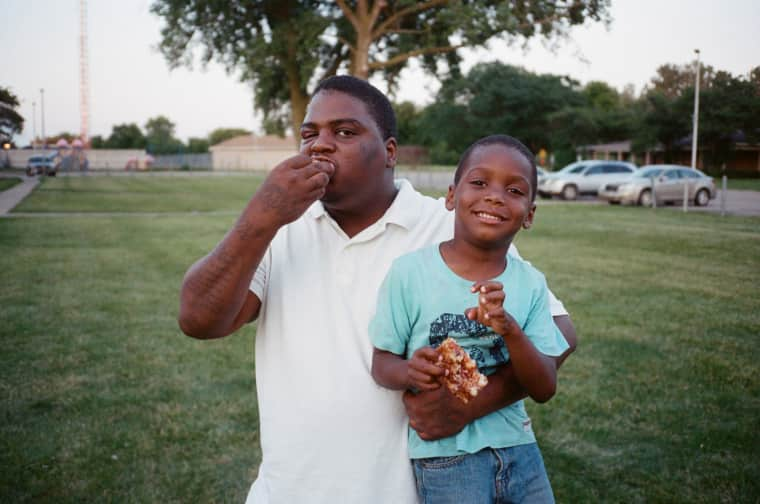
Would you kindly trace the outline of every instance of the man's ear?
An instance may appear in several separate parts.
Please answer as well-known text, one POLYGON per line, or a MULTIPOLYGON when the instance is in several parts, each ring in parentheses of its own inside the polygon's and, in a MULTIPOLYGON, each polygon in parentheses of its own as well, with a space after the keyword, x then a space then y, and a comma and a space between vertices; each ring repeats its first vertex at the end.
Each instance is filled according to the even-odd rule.
POLYGON ((522 225, 523 228, 527 230, 531 227, 535 215, 536 205, 535 203, 531 203, 531 207, 528 213, 524 219, 522 225))
POLYGON ((456 186, 453 184, 451 184, 448 189, 445 201, 445 205, 448 211, 453 211, 455 207, 454 196, 456 186))
POLYGON ((386 155, 386 168, 395 168, 397 162, 398 148, 397 142, 394 137, 390 137, 385 141, 386 155))

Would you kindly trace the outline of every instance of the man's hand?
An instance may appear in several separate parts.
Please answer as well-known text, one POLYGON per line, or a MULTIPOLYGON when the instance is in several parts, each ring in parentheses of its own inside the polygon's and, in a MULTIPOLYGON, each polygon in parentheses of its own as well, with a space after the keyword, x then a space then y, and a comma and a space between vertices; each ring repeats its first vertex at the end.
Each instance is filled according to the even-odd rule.
POLYGON ((503 306, 505 295, 502 283, 494 281, 484 281, 473 284, 471 291, 478 294, 478 303, 477 307, 470 308, 465 311, 465 315, 468 319, 476 321, 483 325, 491 327, 495 333, 505 336, 509 335, 513 329, 516 323, 512 316, 504 310, 503 306))
POLYGON ((420 391, 427 391, 434 390, 440 387, 441 385, 438 379, 443 373, 443 369, 435 364, 438 355, 435 349, 429 346, 418 348, 409 360, 407 365, 408 373, 408 381, 409 387, 413 387, 420 391))
POLYGON ((278 226, 283 226, 299 218, 309 206, 323 196, 335 169, 331 162, 320 160, 315 160, 305 155, 299 154, 283 161, 272 170, 256 193, 253 199, 261 205, 261 211, 270 215, 276 222, 278 226))
POLYGON ((469 414, 470 410, 444 387, 439 387, 434 390, 422 392, 415 394, 408 391, 403 394, 403 400, 409 418, 410 426, 417 431, 418 435, 424 440, 436 440, 455 435, 474 419, 469 414))

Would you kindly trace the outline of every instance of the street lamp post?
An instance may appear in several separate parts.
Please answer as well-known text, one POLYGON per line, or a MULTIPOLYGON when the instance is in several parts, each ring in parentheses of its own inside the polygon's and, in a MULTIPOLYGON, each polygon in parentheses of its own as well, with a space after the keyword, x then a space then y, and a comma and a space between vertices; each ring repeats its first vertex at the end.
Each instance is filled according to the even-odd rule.
POLYGON ((41 127, 42 135, 43 149, 47 148, 45 132, 45 126, 44 103, 44 89, 42 88, 40 89, 41 101, 41 127))
POLYGON ((691 165, 692 169, 696 169, 697 151, 698 122, 699 120, 699 102, 700 80, 700 49, 694 49, 697 57, 696 62, 695 91, 693 121, 692 150, 691 165))
MULTIPOLYGON (((697 156, 697 146, 699 111, 699 96, 700 74, 700 49, 695 49, 696 56, 695 87, 694 107, 693 118, 692 148, 691 165, 692 170, 696 170, 697 156)), ((684 180, 683 205, 683 211, 686 212, 688 207, 688 180, 684 180)))
POLYGON ((33 113, 32 117, 33 127, 33 134, 32 143, 32 149, 36 149, 36 140, 37 136, 36 123, 36 102, 32 101, 33 113))

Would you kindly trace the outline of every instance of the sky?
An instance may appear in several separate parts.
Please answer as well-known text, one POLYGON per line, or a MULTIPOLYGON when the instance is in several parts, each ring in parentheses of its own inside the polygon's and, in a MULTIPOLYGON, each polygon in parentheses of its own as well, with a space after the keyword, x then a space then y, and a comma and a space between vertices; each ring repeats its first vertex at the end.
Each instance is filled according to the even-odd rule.
MULTIPOLYGON (((631 84, 638 93, 654 75, 658 66, 668 63, 683 64, 694 60, 694 49, 700 48, 702 63, 742 76, 760 63, 760 0, 612 0, 610 24, 592 23, 571 30, 569 39, 552 48, 538 39, 512 48, 503 43, 493 43, 488 49, 464 50, 464 71, 480 61, 495 61, 522 66, 534 72, 568 75, 583 83, 599 79, 620 90, 631 84)), ((164 114, 176 124, 176 136, 186 142, 189 137, 204 137, 217 127, 241 127, 261 134, 260 117, 253 110, 253 89, 213 62, 205 68, 197 61, 192 69, 184 67, 172 70, 157 49, 162 21, 150 12, 151 0, 87 0, 89 73, 90 135, 109 136, 113 124, 136 123, 142 127, 149 118, 164 114)), ((0 0, 0 47, 4 48, 0 69, 0 86, 9 87, 20 99, 19 113, 26 118, 25 130, 14 138, 18 145, 29 144, 35 123, 37 134, 41 136, 43 93, 45 133, 49 136, 65 131, 79 133, 79 0, 0 0)), ((397 101, 409 100, 422 105, 432 103, 439 84, 412 65, 402 72, 397 101)), ((383 82, 372 81, 384 91, 383 82)))

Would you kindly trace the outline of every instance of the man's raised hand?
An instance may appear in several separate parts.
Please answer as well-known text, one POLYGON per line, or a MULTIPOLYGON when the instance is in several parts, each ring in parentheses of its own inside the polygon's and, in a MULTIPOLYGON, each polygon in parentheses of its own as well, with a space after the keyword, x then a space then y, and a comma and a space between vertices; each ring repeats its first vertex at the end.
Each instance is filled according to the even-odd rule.
POLYGON ((328 161, 314 160, 305 155, 299 154, 281 162, 272 170, 254 196, 253 200, 261 205, 261 211, 271 215, 279 226, 283 226, 299 218, 309 206, 323 196, 334 172, 334 165, 328 161))

